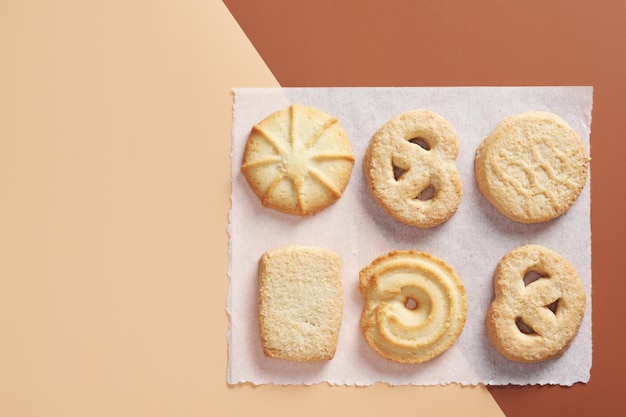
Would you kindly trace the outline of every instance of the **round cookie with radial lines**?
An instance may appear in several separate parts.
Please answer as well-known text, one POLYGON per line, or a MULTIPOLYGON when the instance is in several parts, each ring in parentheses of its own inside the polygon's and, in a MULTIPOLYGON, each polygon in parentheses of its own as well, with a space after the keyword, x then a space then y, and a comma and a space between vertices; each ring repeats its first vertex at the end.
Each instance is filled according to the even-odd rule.
POLYGON ((370 347, 384 358, 401 363, 421 363, 435 358, 453 346, 463 329, 466 321, 467 303, 464 285, 451 267, 441 260, 427 253, 410 250, 390 252, 377 258, 369 265, 360 271, 360 292, 364 300, 364 305, 360 325, 362 333, 370 347))
POLYGON ((581 139, 573 129, 560 117, 549 112, 529 111, 524 113, 504 118, 478 147, 475 158, 475 175, 479 189, 488 201, 501 213, 512 220, 523 223, 538 223, 551 220, 565 213, 573 204, 580 194, 586 182, 589 160, 587 152, 581 139))
POLYGON ((246 145, 241 170, 252 189, 264 206, 286 213, 307 216, 322 210, 340 198, 349 181, 354 163, 354 158, 349 140, 338 119, 316 108, 294 104, 271 114, 257 124, 253 126, 246 145))

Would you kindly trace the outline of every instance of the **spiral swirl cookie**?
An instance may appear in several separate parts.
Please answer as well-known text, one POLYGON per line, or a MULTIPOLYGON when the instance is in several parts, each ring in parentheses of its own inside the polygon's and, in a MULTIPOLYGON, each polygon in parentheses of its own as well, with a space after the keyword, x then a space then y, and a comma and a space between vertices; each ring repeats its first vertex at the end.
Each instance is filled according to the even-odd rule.
POLYGON ((441 260, 429 254, 412 250, 394 251, 377 258, 369 265, 360 271, 360 292, 364 300, 364 307, 361 318, 360 327, 365 339, 371 348, 384 358, 401 363, 420 363, 433 359, 447 350, 455 343, 462 331, 466 320, 467 302, 463 284, 450 266, 441 260))
POLYGON ((458 153, 458 143, 456 131, 452 125, 439 115, 429 110, 419 109, 403 113, 386 122, 372 137, 364 159, 364 169, 370 192, 376 201, 389 215, 406 224, 424 228, 435 226, 449 219, 457 210, 460 204, 462 195, 462 185, 455 163, 458 153))
POLYGON ((488 201, 502 214, 515 221, 525 223, 538 223, 551 220, 565 213, 573 204, 583 189, 586 182, 589 160, 587 152, 581 139, 571 127, 557 115, 547 112, 530 111, 503 119, 479 146, 475 158, 475 175, 479 189, 488 201))
POLYGON ((569 261, 557 253, 538 245, 527 245, 512 250, 503 257, 497 266, 494 277, 495 298, 491 304, 486 317, 486 325, 489 339, 496 350, 505 357, 513 361, 527 363, 541 362, 561 355, 571 344, 578 332, 584 315, 586 300, 585 291, 576 271, 569 261))
POLYGON ((246 145, 241 170, 252 189, 264 206, 286 213, 306 216, 320 211, 339 199, 348 183, 354 163, 354 158, 349 140, 337 118, 331 116, 318 109, 295 104, 275 112, 253 126, 246 145))

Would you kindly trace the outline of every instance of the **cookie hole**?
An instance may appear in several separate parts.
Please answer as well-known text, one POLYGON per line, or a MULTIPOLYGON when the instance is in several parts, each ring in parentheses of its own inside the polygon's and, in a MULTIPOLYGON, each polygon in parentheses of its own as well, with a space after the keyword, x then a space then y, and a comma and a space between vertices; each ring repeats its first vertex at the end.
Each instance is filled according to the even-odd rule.
POLYGON ((424 138, 420 137, 416 137, 409 140, 409 142, 419 146, 425 150, 430 150, 431 148, 428 142, 424 138))
POLYGON ((394 178, 397 182, 399 180, 406 171, 406 169, 404 169, 395 165, 393 165, 393 170, 394 178))
POLYGON ((544 278, 548 278, 549 276, 545 274, 538 272, 539 271, 530 270, 524 275, 523 280, 526 287, 539 279, 544 278))
POLYGON ((546 306, 550 311, 556 315, 556 312, 558 307, 559 299, 557 299, 557 300, 550 304, 546 306))
POLYGON ((418 302, 414 298, 408 297, 405 300, 404 306, 409 310, 416 310, 419 306, 418 302))
POLYGON ((423 201, 425 201, 433 199, 435 194, 435 188, 431 185, 430 185, 420 192, 416 198, 417 199, 423 201))
POLYGON ((530 335, 532 334, 536 334, 536 333, 533 328, 526 323, 525 323, 521 317, 517 317, 515 323, 517 327, 521 333, 530 335))

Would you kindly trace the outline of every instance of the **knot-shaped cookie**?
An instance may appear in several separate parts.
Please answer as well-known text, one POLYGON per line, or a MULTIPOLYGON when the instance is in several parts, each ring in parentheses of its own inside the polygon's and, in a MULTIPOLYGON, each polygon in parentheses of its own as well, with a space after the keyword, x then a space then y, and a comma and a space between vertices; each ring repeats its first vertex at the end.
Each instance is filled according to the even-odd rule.
POLYGON ((512 361, 528 363, 540 362, 559 356, 570 346, 580 327, 585 310, 586 296, 582 283, 575 269, 567 259, 555 252, 539 245, 527 245, 512 250, 503 257, 497 266, 494 277, 495 298, 489 308, 486 319, 486 323, 489 339, 498 352, 512 361))
POLYGON ((286 213, 304 216, 315 213, 325 208, 340 198, 349 180, 354 162, 354 158, 349 140, 338 119, 316 108, 294 104, 286 108, 272 113, 252 128, 246 146, 241 170, 253 190, 263 205, 286 213))
POLYGON ((424 108, 403 113, 386 122, 372 137, 364 159, 364 169, 371 194, 379 205, 390 215, 403 223, 424 228, 435 226, 449 219, 457 210, 460 204, 462 195, 462 185, 455 163, 458 153, 458 143, 456 131, 452 125, 438 114, 424 108))
POLYGON ((372 349, 384 358, 401 363, 419 363, 433 359, 451 347, 462 332, 466 320, 467 302, 463 284, 452 268, 441 260, 429 254, 412 250, 394 251, 377 258, 369 265, 360 271, 360 290, 364 303, 360 326, 365 339, 372 349))

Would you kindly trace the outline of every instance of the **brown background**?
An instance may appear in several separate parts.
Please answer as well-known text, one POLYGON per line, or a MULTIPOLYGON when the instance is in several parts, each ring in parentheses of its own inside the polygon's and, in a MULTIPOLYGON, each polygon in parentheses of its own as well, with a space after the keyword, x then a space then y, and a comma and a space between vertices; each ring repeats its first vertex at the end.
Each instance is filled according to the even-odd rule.
POLYGON ((493 395, 506 415, 611 415, 621 403, 624 370, 621 295, 625 290, 619 266, 624 239, 624 130, 625 8, 620 2, 508 1, 443 2, 287 1, 226 1, 236 20, 220 0, 44 1, 0 1, 0 416, 201 416, 216 415, 327 416, 417 413, 428 415, 502 415, 489 393, 493 395), (592 188, 594 360, 590 383, 569 388, 461 387, 326 387, 226 386, 227 219, 229 206, 231 88, 238 86, 594 85, 595 89, 592 131, 592 188))
POLYGON ((507 416, 526 416, 534 412, 544 415, 609 415, 615 413, 614 406, 622 403, 625 340, 620 334, 624 311, 621 304, 624 283, 618 263, 623 257, 626 222, 623 217, 626 200, 624 162, 626 146, 621 134, 626 130, 626 24, 626 4, 622 1, 443 1, 376 1, 372 2, 319 0, 310 2, 260 1, 252 9, 247 1, 225 0, 226 4, 282 86, 416 86, 503 85, 591 85, 595 88, 591 141, 593 313, 594 356, 590 384, 571 387, 489 387, 490 391, 507 416))

